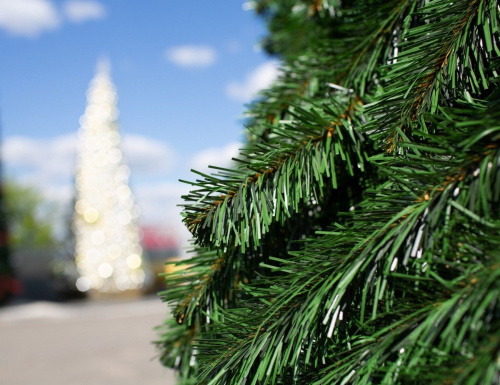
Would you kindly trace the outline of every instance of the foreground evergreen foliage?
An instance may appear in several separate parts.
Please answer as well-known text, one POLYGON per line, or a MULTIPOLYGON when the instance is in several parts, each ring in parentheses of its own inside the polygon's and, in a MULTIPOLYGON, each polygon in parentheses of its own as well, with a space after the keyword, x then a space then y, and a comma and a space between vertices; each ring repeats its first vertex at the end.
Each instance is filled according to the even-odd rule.
POLYGON ((216 169, 213 175, 200 174, 185 202, 185 222, 196 240, 196 253, 178 273, 167 277, 167 290, 162 294, 175 314, 161 329, 159 345, 162 363, 178 369, 183 384, 491 384, 500 382, 500 94, 499 83, 500 59, 499 2, 490 0, 421 1, 405 0, 262 0, 254 2, 257 11, 267 20, 270 32, 263 45, 284 61, 280 80, 249 108, 248 143, 233 169, 216 169))

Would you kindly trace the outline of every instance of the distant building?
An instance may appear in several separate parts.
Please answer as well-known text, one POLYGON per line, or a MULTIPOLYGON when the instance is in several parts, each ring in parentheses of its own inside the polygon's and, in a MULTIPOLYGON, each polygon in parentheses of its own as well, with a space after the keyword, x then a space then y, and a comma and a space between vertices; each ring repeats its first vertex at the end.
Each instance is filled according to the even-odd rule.
POLYGON ((163 287, 164 278, 160 274, 169 272, 168 265, 165 265, 165 262, 179 259, 179 242, 177 236, 167 228, 163 227, 144 226, 141 228, 142 238, 142 242, 141 243, 145 253, 145 256, 154 273, 154 289, 159 289, 163 287))

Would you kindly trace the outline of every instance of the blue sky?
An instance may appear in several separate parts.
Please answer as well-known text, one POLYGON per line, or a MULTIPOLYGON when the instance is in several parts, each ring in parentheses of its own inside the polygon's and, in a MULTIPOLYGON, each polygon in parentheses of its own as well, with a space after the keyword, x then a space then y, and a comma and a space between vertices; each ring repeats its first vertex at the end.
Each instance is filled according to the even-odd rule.
POLYGON ((62 208, 71 198, 76 135, 86 103, 85 95, 99 57, 107 56, 111 62, 113 80, 118 89, 120 115, 119 122, 124 139, 123 150, 132 169, 131 186, 143 211, 142 222, 179 226, 178 210, 175 206, 186 187, 176 181, 180 178, 195 179, 189 168, 202 168, 205 163, 223 165, 234 155, 242 140, 244 104, 249 102, 258 89, 267 86, 277 73, 276 64, 258 49, 258 43, 265 33, 265 24, 250 11, 243 10, 250 4, 244 1, 100 0, 0 0, 0 48, 3 58, 0 62, 0 106, 3 143, 2 152, 4 173, 20 182, 34 185, 50 199, 60 201, 62 208))

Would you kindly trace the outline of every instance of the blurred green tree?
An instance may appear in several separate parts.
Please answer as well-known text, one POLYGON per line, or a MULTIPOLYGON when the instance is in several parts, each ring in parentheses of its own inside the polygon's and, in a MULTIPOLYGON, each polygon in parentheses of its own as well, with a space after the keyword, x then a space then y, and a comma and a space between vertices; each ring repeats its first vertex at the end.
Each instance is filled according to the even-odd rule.
POLYGON ((159 342, 162 363, 178 369, 184 384, 498 384, 500 380, 500 23, 498 0, 258 0, 250 2, 268 23, 270 34, 265 40, 266 49, 283 60, 282 77, 249 108, 248 143, 241 153, 238 167, 217 170, 211 175, 200 174, 189 195, 185 196, 184 220, 194 237, 196 254, 184 264, 184 269, 166 277, 167 289, 162 295, 172 308, 173 318, 166 322, 159 342))
POLYGON ((34 187, 24 185, 9 179, 4 185, 5 212, 9 230, 9 241, 10 247, 14 249, 21 248, 47 247, 56 245, 57 241, 54 234, 54 205, 47 201, 34 187))
POLYGON ((8 227, 5 209, 5 201, 3 188, 3 184, 0 183, 0 305, 5 304, 13 295, 18 294, 21 290, 21 286, 18 280, 14 278, 14 270, 11 261, 11 256, 8 239, 8 227))

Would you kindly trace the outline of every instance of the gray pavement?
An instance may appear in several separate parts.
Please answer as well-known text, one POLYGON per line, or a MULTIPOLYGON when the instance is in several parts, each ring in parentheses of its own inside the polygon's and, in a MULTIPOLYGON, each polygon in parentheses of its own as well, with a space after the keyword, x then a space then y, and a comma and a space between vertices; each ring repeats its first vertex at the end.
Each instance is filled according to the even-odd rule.
POLYGON ((139 300, 105 301, 83 301, 64 304, 40 301, 0 308, 0 384, 5 385, 139 385, 175 385, 175 378, 173 372, 162 367, 156 357, 155 347, 150 343, 158 337, 153 328, 163 322, 167 315, 167 307, 156 296, 139 300))

